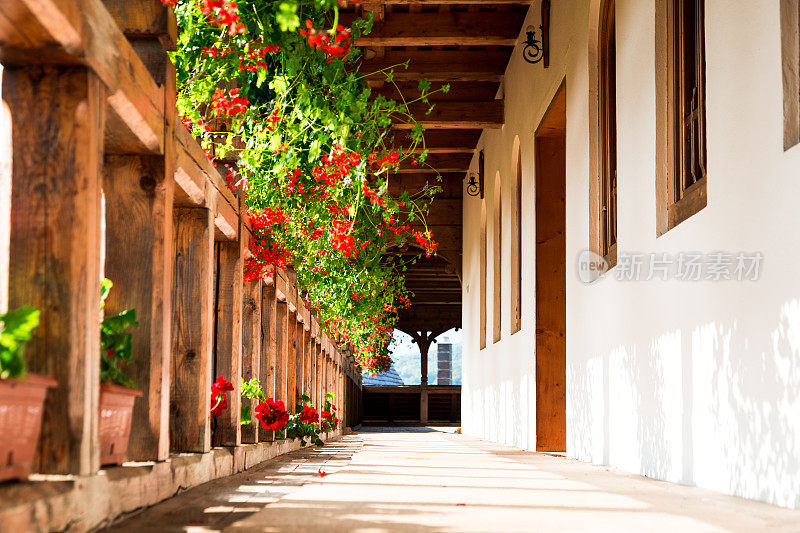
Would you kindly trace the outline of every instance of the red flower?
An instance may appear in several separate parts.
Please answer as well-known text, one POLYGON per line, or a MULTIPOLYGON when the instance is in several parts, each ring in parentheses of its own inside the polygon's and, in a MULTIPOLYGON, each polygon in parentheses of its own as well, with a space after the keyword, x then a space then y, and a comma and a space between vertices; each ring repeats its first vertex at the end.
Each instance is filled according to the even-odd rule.
POLYGON ((271 398, 267 398, 267 400, 258 404, 255 409, 255 417, 261 424, 264 429, 269 429, 276 431, 283 429, 288 422, 289 416, 282 401, 271 398))
POLYGON ((219 376, 216 381, 211 386, 211 413, 215 416, 219 416, 228 406, 226 392, 234 389, 233 385, 221 376, 219 376))
POLYGON ((317 423, 319 420, 319 415, 315 409, 309 406, 304 406, 299 418, 301 422, 308 423, 317 423))

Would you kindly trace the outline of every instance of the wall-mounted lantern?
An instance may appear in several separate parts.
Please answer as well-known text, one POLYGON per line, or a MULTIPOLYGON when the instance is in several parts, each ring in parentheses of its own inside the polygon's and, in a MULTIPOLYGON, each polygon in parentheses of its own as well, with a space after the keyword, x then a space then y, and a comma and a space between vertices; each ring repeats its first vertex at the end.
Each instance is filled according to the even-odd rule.
POLYGON ((474 197, 480 195, 480 188, 478 179, 475 173, 470 173, 469 178, 467 185, 467 192, 469 196, 474 197))
POLYGON ((544 68, 549 68, 549 34, 550 0, 542 0, 541 11, 541 24, 539 27, 541 39, 536 39, 536 29, 532 26, 526 27, 526 40, 524 41, 523 56, 525 61, 532 64, 536 64, 543 60, 544 68))

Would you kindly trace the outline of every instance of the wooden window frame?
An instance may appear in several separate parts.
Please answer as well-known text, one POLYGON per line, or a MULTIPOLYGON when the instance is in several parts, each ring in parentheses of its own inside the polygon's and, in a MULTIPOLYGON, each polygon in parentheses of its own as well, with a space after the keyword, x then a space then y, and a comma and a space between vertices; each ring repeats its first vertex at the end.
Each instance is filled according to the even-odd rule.
POLYGON ((656 15, 656 99, 657 110, 656 165, 657 235, 660 236, 702 210, 707 204, 706 94, 705 37, 705 0, 698 0, 698 13, 699 25, 694 45, 699 48, 700 66, 695 73, 698 78, 699 88, 696 121, 699 164, 704 175, 687 185, 688 170, 685 163, 687 151, 686 143, 682 142, 684 125, 681 117, 687 116, 685 102, 680 96, 686 89, 685 64, 681 53, 685 42, 682 28, 683 16, 681 0, 657 0, 656 15))
POLYGON ((781 29, 782 67, 784 126, 784 150, 787 150, 800 143, 800 0, 780 0, 781 29))
POLYGON ((511 323, 510 328, 510 334, 513 335, 521 330, 522 304, 522 198, 522 173, 521 150, 519 138, 517 137, 514 144, 512 167, 515 173, 514 188, 512 199, 511 234, 510 249, 510 261, 513 269, 511 279, 511 293, 509 302, 511 323))
POLYGON ((617 197, 617 134, 616 111, 616 44, 615 21, 615 0, 592 0, 590 7, 591 16, 589 45, 590 105, 590 218, 589 222, 590 250, 603 257, 610 268, 616 265, 617 259, 618 220, 617 197))
POLYGON ((494 194, 493 227, 493 342, 496 343, 500 341, 502 337, 502 242, 503 235, 502 212, 502 182, 500 173, 497 172, 495 180, 494 194))
POLYGON ((479 334, 479 342, 480 350, 485 349, 487 344, 487 245, 487 222, 486 201, 481 199, 479 257, 479 303, 480 307, 479 311, 480 315, 479 334))

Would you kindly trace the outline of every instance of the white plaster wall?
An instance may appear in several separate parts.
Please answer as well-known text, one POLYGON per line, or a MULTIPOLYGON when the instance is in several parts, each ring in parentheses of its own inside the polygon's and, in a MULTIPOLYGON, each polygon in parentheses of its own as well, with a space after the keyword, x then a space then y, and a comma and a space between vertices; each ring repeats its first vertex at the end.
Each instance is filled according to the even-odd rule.
MULTIPOLYGON (((519 48, 514 52, 505 81, 506 123, 503 129, 484 132, 481 142, 486 157, 488 250, 487 349, 479 351, 479 199, 466 198, 464 219, 464 279, 463 432, 528 449, 535 449, 534 318, 534 186, 533 134, 561 80, 567 78, 567 384, 568 456, 660 478, 800 509, 800 281, 796 278, 800 265, 800 208, 800 145, 783 152, 779 10, 775 0, 706 0, 708 135, 708 207, 664 235, 656 238, 655 163, 655 0, 617 0, 619 249, 623 252, 763 252, 762 278, 755 282, 617 281, 609 276, 587 286, 577 277, 577 256, 588 247, 588 0, 562 0, 551 5, 551 68, 523 63, 519 48), (513 188, 513 140, 519 135, 523 167, 523 329, 509 337, 510 231, 504 230, 503 333, 501 342, 492 344, 492 244, 493 176, 500 171, 505 192, 513 188)), ((510 227, 510 198, 503 198, 504 229, 510 227)), ((538 0, 529 14, 527 23, 538 25, 538 0)))
POLYGON ((0 65, 0 313, 7 311, 8 293, 9 243, 10 235, 11 173, 11 120, 10 111, 2 98, 3 65, 0 65))

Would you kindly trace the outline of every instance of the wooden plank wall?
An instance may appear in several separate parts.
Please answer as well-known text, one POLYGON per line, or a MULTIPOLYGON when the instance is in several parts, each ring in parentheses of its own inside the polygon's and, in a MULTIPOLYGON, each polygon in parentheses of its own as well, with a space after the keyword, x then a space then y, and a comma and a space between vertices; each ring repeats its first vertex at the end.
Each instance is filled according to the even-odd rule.
POLYGON ((176 72, 166 53, 177 46, 175 14, 158 0, 55 0, 45 3, 3 0, 0 13, 7 23, 0 25, 0 60, 4 68, 2 95, 12 114, 12 185, 9 308, 30 304, 42 310, 42 321, 26 351, 31 372, 50 375, 60 383, 48 396, 36 465, 38 472, 89 475, 99 471, 98 437, 100 280, 107 275, 115 284, 105 309, 108 314, 135 307, 140 324, 133 337, 134 359, 128 370, 145 394, 136 400, 129 459, 163 461, 173 452, 207 452, 213 447, 273 440, 272 432, 239 426, 240 379, 259 378, 267 395, 277 397, 293 409, 298 395, 306 392, 320 408, 326 392, 336 392, 340 416, 348 426, 358 423, 361 377, 352 357, 333 344, 301 301, 293 273, 280 271, 265 279, 243 284, 243 267, 250 234, 239 191, 231 191, 195 139, 180 124, 175 110, 176 72), (210 416, 210 384, 220 374, 234 384, 227 411, 220 417, 210 416))

